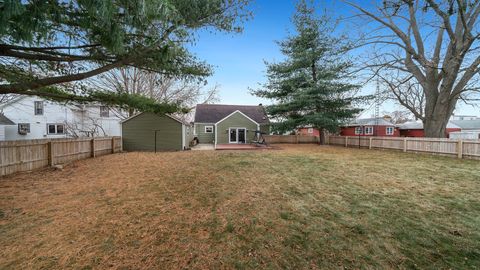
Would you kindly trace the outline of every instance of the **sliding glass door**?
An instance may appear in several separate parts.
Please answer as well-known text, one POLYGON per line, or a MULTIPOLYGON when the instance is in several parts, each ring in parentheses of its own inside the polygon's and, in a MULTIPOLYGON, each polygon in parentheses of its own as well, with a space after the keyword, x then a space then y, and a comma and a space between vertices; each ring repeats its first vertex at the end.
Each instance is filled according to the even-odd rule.
POLYGON ((246 129, 244 128, 229 128, 229 143, 246 143, 246 129))

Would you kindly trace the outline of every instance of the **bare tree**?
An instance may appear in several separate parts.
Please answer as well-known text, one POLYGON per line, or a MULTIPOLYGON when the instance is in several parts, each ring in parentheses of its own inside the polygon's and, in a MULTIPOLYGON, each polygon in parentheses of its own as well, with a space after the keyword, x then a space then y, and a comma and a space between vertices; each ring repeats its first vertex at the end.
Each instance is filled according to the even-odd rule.
POLYGON ((386 111, 382 113, 385 115, 384 118, 388 117, 390 118, 392 123, 397 124, 401 124, 407 122, 411 120, 411 115, 412 115, 409 111, 403 110, 393 110, 395 111, 388 112, 386 111))
POLYGON ((86 121, 82 123, 75 121, 67 121, 64 123, 66 132, 67 132, 68 136, 76 138, 81 137, 90 137, 107 136, 109 135, 102 126, 98 119, 91 117, 87 117, 86 121))
POLYGON ((346 2, 358 11, 358 17, 363 18, 376 25, 367 35, 362 38, 362 45, 371 45, 375 49, 366 65, 377 75, 382 75, 383 80, 393 92, 399 103, 406 107, 418 118, 424 122, 425 132, 426 137, 444 137, 447 123, 459 100, 467 101, 477 99, 480 88, 478 84, 478 76, 480 69, 480 57, 478 53, 480 49, 478 19, 480 12, 480 0, 386 0, 377 5, 369 5, 364 7, 356 3, 346 2), (396 79, 392 80, 392 73, 396 73, 396 79), (422 100, 412 100, 413 97, 422 100))
MULTIPOLYGON (((218 84, 206 90, 205 85, 202 81, 195 81, 180 79, 158 73, 145 71, 134 67, 129 68, 124 68, 113 70, 103 74, 94 80, 93 83, 95 86, 107 91, 113 91, 118 93, 137 94, 152 98, 159 102, 176 103, 183 107, 192 109, 198 103, 210 103, 218 100, 218 84)), ((134 115, 135 111, 132 107, 128 112, 128 116, 134 115)))

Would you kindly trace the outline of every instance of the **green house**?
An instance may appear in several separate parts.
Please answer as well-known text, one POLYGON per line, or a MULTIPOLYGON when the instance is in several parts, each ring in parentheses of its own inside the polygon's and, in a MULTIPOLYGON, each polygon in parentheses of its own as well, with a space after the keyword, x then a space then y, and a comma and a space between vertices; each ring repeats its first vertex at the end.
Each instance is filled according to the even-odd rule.
POLYGON ((219 144, 242 144, 251 143, 255 137, 255 131, 260 131, 268 135, 270 128, 270 123, 264 108, 261 104, 257 106, 241 105, 202 104, 196 105, 194 125, 194 135, 198 142, 204 144, 214 144, 215 148, 219 144))
POLYGON ((140 113, 122 121, 122 133, 123 149, 126 151, 167 151, 184 150, 188 148, 193 138, 193 134, 191 125, 172 115, 160 115, 146 112, 144 113, 140 113))

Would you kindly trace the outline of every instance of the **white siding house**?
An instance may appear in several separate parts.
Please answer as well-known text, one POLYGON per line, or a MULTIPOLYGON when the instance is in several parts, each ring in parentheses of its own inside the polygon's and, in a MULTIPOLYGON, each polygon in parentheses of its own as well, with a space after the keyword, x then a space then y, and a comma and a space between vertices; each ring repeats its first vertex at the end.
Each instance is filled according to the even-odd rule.
POLYGON ((121 136, 120 119, 113 111, 106 107, 98 105, 86 105, 64 104, 32 96, 20 96, 0 105, 0 112, 14 124, 4 126, 4 140, 40 139, 45 138, 56 138, 88 136, 121 136))

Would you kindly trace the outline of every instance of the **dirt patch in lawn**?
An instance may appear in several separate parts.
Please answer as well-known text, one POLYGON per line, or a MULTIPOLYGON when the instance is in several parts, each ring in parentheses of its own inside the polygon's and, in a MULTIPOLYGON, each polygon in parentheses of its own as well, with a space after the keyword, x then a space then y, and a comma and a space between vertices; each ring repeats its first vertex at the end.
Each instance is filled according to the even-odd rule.
POLYGON ((480 265, 480 162, 384 151, 349 149, 311 145, 282 145, 277 151, 198 151, 163 153, 123 153, 75 162, 61 171, 45 170, 18 174, 0 179, 0 255, 0 268, 11 269, 27 268, 140 269, 294 268, 317 269, 345 267, 396 268, 473 268, 480 265))

